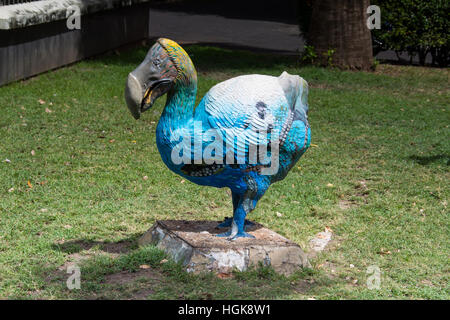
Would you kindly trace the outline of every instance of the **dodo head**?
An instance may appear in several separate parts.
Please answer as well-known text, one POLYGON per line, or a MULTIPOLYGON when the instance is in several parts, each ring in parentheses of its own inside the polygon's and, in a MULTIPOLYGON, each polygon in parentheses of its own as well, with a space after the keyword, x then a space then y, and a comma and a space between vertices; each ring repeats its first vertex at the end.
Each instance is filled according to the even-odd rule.
POLYGON ((125 99, 128 107, 135 119, 139 119, 141 113, 151 108, 156 99, 168 92, 178 80, 182 79, 187 65, 193 65, 189 57, 185 51, 175 42, 169 39, 160 38, 156 42, 149 50, 143 62, 133 71, 129 73, 125 90, 125 99))

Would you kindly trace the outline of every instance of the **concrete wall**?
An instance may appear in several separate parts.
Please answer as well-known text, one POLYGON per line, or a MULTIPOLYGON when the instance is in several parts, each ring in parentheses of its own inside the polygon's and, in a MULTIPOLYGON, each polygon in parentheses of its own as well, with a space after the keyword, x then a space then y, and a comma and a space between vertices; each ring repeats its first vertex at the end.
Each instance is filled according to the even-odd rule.
MULTIPOLYGON (((116 4, 114 6, 104 7, 83 7, 82 12, 80 30, 69 30, 64 19, 56 13, 48 10, 43 12, 49 16, 39 15, 37 19, 28 14, 29 19, 9 19, 9 24, 5 23, 6 19, 1 20, 7 15, 0 15, 0 24, 3 23, 3 29, 0 29, 0 86, 13 81, 23 79, 115 48, 125 44, 148 38, 149 14, 149 7, 147 1, 143 0, 137 1, 130 0, 126 1, 112 1, 102 1, 116 4), (9 26, 5 31, 5 25, 9 26)), ((35 4, 51 1, 42 1, 35 4)))

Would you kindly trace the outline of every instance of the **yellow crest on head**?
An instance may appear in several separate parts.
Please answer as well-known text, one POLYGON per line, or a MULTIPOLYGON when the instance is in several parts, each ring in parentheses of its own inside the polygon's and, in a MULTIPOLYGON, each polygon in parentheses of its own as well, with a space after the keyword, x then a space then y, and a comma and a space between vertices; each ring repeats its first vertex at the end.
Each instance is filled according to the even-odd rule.
POLYGON ((166 38, 159 38, 157 41, 166 51, 178 69, 180 78, 184 76, 192 76, 196 78, 196 71, 191 60, 189 56, 183 48, 178 44, 174 41, 166 38))
POLYGON ((156 41, 159 43, 168 51, 174 52, 178 50, 180 50, 185 53, 183 49, 179 44, 172 40, 165 38, 160 38, 156 41))

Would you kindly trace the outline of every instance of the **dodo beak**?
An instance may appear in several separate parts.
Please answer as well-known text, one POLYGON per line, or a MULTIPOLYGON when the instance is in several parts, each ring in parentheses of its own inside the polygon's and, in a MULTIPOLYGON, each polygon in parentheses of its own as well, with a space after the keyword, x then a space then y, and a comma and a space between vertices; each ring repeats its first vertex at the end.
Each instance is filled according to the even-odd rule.
POLYGON ((132 72, 128 76, 127 82, 125 90, 125 98, 128 108, 133 116, 136 120, 140 118, 141 110, 141 105, 143 98, 143 90, 140 82, 132 72))
POLYGON ((168 78, 159 79, 157 78, 151 77, 152 80, 148 81, 146 84, 142 84, 143 82, 139 80, 139 76, 134 75, 136 70, 129 74, 125 91, 125 98, 129 109, 135 119, 140 119, 140 114, 151 108, 156 99, 168 92, 172 85, 172 79, 168 78))

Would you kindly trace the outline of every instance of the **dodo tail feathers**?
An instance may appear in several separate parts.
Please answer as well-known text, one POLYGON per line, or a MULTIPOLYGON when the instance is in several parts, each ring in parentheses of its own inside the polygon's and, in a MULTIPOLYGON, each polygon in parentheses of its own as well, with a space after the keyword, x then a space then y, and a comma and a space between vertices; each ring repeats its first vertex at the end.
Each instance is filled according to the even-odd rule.
POLYGON ((308 105, 308 83, 304 79, 297 75, 290 75, 285 71, 277 78, 285 94, 287 100, 291 109, 294 113, 294 119, 297 120, 297 119, 302 120, 305 124, 307 123, 308 105))

